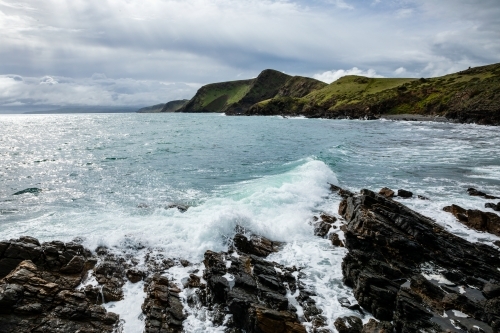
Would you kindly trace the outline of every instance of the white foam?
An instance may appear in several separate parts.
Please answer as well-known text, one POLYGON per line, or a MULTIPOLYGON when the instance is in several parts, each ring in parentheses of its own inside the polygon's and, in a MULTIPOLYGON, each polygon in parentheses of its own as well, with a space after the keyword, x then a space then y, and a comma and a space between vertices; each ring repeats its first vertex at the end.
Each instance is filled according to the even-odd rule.
POLYGON ((122 333, 138 333, 144 331, 144 324, 141 306, 142 306, 146 294, 144 291, 144 282, 139 282, 134 284, 129 281, 123 286, 124 294, 124 299, 120 301, 107 303, 103 305, 108 311, 113 312, 119 315, 122 322, 122 333))

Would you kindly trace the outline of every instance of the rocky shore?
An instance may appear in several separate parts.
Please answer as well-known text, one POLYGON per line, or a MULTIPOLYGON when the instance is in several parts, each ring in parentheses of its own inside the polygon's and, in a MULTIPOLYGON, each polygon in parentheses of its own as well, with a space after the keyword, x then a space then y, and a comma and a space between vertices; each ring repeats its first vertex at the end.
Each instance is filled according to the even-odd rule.
MULTIPOLYGON (((287 267, 268 259, 269 255, 280 250, 285 244, 264 238, 238 226, 225 252, 206 251, 202 265, 193 264, 180 258, 169 258, 167 254, 149 253, 141 264, 130 255, 112 253, 108 248, 86 249, 77 241, 66 243, 55 241, 43 243, 30 237, 0 242, 0 332, 122 332, 123 321, 118 315, 106 310, 104 304, 123 299, 125 283, 143 283, 145 296, 141 307, 145 333, 182 332, 186 329, 183 324, 193 309, 204 308, 215 326, 224 326, 227 333, 279 333, 332 332, 321 308, 316 305, 314 288, 306 284, 300 267, 287 267), (187 273, 181 283, 164 274, 173 267, 185 268, 187 273)), ((448 232, 432 220, 410 209, 399 201, 414 195, 410 191, 382 189, 379 194, 366 189, 357 194, 332 185, 332 191, 343 197, 339 207, 339 218, 323 213, 311 219, 315 236, 329 239, 332 247, 346 247, 348 252, 342 263, 343 282, 352 289, 357 303, 339 298, 340 304, 358 315, 335 318, 334 327, 339 333, 412 332, 500 332, 500 253, 494 245, 471 243, 448 232)), ((444 207, 466 226, 495 234, 500 226, 498 214, 464 210, 457 206, 444 207)), ((468 193, 491 201, 495 198, 473 188, 468 193)), ((485 208, 496 209, 497 203, 485 202, 485 208)))

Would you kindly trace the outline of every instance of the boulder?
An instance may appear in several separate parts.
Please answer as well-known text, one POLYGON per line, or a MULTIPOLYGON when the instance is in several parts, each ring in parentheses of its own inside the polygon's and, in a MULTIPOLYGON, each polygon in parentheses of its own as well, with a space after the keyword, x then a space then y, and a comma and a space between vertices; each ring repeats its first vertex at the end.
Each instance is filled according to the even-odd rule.
POLYGON ((386 187, 383 187, 379 192, 379 194, 384 196, 385 197, 390 198, 394 197, 395 193, 394 191, 386 187))
POLYGON ((353 316, 348 316, 350 317, 345 317, 337 318, 334 323, 335 327, 339 333, 361 333, 361 332, 363 328, 363 324, 360 318, 353 316))
POLYGON ((362 333, 393 333, 394 328, 392 324, 389 322, 383 322, 377 321, 373 319, 370 319, 368 323, 363 326, 362 333))
POLYGON ((398 197, 405 198, 409 198, 413 197, 413 193, 409 191, 403 189, 399 189, 398 192, 398 197))
POLYGON ((443 210, 448 212, 452 214, 461 222, 467 226, 471 228, 479 231, 488 232, 498 236, 500 236, 500 216, 494 213, 488 212, 483 212, 479 210, 466 210, 456 205, 452 205, 443 208, 443 210))
POLYGON ((244 253, 264 257, 268 256, 270 253, 277 252, 281 246, 281 242, 274 242, 264 237, 253 235, 249 237, 239 233, 234 236, 233 243, 236 249, 244 253))
POLYGON ((487 203, 485 204, 485 208, 490 208, 496 211, 500 211, 500 202, 496 204, 494 203, 487 203))

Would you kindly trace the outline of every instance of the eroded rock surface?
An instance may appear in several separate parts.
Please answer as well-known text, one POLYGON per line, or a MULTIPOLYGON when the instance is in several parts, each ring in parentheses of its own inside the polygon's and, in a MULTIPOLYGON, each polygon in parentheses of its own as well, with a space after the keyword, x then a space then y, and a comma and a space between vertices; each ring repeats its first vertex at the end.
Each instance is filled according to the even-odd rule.
POLYGON ((102 306, 98 305, 94 295, 74 289, 81 283, 85 273, 95 265, 96 259, 91 256, 90 252, 77 243, 64 243, 55 241, 41 244, 35 239, 28 236, 15 240, 0 242, 0 267, 3 277, 0 281, 0 332, 44 332, 112 332, 118 324, 118 316, 105 310, 102 306), (8 271, 7 276, 3 274, 8 271))
MULTIPOLYGON (((379 320, 392 321, 397 332, 465 332, 469 331, 500 332, 500 298, 497 294, 497 287, 500 281, 500 251, 483 244, 472 243, 451 234, 438 225, 432 220, 400 204, 368 190, 362 190, 360 194, 346 198, 340 206, 339 211, 347 223, 345 233, 346 247, 350 250, 343 262, 342 267, 345 283, 353 288, 355 297, 361 306, 369 311, 379 320)), ((378 331, 387 330, 382 327, 378 331)))
POLYGON ((498 236, 500 236, 500 216, 494 213, 489 212, 485 212, 478 210, 467 210, 459 206, 455 205, 443 207, 443 210, 452 214, 462 223, 471 228, 479 231, 488 232, 498 236))

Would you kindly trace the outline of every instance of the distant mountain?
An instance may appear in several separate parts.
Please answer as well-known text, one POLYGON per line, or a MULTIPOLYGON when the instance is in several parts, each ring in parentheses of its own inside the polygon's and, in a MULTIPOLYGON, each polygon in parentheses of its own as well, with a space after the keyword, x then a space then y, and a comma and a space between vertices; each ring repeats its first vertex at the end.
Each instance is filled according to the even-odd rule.
POLYGON ((136 107, 126 107, 120 106, 122 107, 106 106, 70 106, 68 107, 61 107, 56 109, 50 110, 36 111, 32 111, 24 112, 24 114, 61 114, 82 113, 129 113, 138 111, 136 107))
POLYGON ((161 111, 165 105, 165 103, 161 103, 163 104, 159 104, 147 107, 144 107, 138 110, 137 109, 137 113, 157 113, 161 112, 161 111))
POLYGON ((184 100, 177 100, 171 101, 165 104, 163 108, 162 108, 160 112, 175 112, 177 111, 184 106, 190 101, 186 99, 182 99, 184 100))

